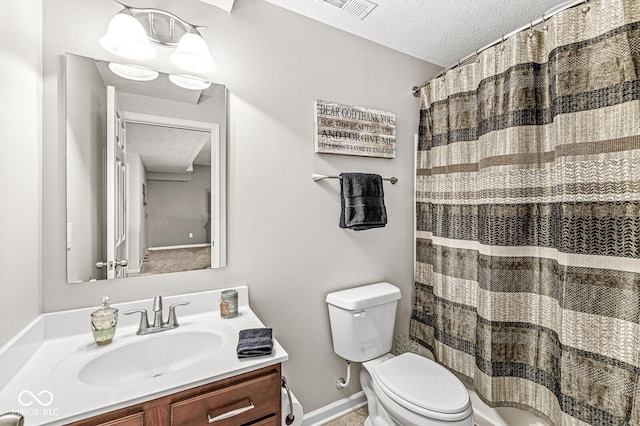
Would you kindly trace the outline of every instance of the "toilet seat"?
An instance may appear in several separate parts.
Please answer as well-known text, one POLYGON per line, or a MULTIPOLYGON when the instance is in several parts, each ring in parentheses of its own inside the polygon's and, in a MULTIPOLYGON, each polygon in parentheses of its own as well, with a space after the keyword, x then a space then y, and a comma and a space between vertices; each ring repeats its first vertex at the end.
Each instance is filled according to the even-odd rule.
POLYGON ((465 387, 456 376, 440 365, 421 356, 411 353, 406 353, 379 363, 372 369, 372 377, 376 385, 392 400, 406 409, 429 418, 451 421, 462 419, 469 416, 471 409, 470 399, 465 387))

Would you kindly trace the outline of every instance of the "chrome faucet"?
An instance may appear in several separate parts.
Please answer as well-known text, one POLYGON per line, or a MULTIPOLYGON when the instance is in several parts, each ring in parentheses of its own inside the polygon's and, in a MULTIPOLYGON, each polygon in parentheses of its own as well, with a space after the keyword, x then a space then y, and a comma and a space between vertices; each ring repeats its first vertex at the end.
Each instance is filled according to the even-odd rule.
POLYGON ((162 301, 162 297, 158 295, 154 299, 153 303, 154 319, 153 328, 160 326, 161 328, 164 324, 163 321, 163 317, 162 308, 163 310, 162 301))
POLYGON ((143 309, 138 309, 130 310, 123 313, 126 315, 137 313, 141 313, 139 326, 136 335, 144 335, 173 329, 179 327, 179 323, 176 315, 175 308, 178 306, 183 306, 191 303, 188 301, 183 301, 170 305, 169 310, 169 315, 166 323, 163 320, 163 312, 162 297, 158 295, 154 299, 153 303, 154 319, 153 325, 149 326, 147 311, 143 309))

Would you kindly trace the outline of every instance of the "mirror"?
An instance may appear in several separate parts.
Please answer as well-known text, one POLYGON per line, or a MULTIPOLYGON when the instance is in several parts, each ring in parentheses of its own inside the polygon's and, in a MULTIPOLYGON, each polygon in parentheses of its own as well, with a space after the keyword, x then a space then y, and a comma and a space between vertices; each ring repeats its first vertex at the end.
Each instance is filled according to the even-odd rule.
POLYGON ((74 283, 222 267, 226 264, 225 206, 226 122, 226 86, 212 83, 208 88, 197 90, 180 87, 171 82, 167 74, 161 73, 151 81, 136 81, 121 77, 112 72, 108 62, 71 54, 66 54, 66 145, 67 241, 67 282, 74 283))

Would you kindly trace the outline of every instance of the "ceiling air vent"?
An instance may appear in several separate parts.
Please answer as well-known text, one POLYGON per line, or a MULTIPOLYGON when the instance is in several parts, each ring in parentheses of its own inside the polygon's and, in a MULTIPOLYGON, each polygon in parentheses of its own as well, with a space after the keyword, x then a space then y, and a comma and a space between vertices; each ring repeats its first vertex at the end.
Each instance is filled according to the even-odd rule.
POLYGON ((353 16, 361 20, 365 18, 365 17, 378 5, 374 3, 367 0, 322 0, 325 2, 339 8, 353 16))

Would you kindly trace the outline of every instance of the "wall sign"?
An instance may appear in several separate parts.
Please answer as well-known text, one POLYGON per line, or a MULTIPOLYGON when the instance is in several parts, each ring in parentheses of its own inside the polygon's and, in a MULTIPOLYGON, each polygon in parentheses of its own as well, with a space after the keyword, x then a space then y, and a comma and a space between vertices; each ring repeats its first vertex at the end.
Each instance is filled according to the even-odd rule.
POLYGON ((316 112, 315 117, 315 153, 324 153, 363 156, 373 157, 396 158, 396 136, 395 125, 396 121, 395 114, 381 111, 339 104, 320 100, 316 100, 315 105, 316 112))

